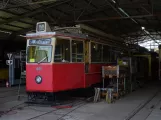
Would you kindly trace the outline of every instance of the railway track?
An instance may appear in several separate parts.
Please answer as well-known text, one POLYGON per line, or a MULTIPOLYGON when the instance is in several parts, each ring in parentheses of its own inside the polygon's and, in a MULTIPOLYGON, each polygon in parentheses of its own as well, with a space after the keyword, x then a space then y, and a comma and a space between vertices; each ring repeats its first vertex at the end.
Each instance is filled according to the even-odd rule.
POLYGON ((13 112, 13 111, 18 109, 22 109, 28 106, 29 105, 23 104, 25 103, 21 103, 19 104, 18 104, 12 107, 8 110, 4 111, 0 111, 0 117, 3 117, 1 116, 6 115, 12 112, 16 114, 18 112, 13 112))
MULTIPOLYGON (((32 120, 40 117, 51 113, 54 112, 55 112, 61 109, 60 107, 59 109, 55 109, 44 113, 33 117, 26 120, 32 120)), ((57 119, 57 120, 61 120, 61 119, 69 114, 79 108, 83 106, 84 105, 86 104, 84 103, 79 104, 81 105, 77 105, 77 107, 73 109, 65 114, 64 114, 57 119)))
MULTIPOLYGON (((9 102, 17 100, 18 90, 16 89, 12 89, 8 90, 7 92, 7 90, 0 93, 0 104, 4 104, 9 102)), ((22 92, 20 93, 25 95, 25 90, 21 91, 22 92)))
POLYGON ((141 104, 129 115, 123 120, 134 120, 138 119, 138 115, 141 115, 142 113, 142 117, 141 120, 147 120, 147 119, 149 116, 160 102, 161 102, 161 92, 159 89, 154 95, 145 102, 141 104))
MULTIPOLYGON (((70 111, 66 113, 61 115, 57 120, 60 120, 71 113, 72 112, 81 107, 89 103, 86 101, 88 101, 92 98, 94 97, 90 97, 88 98, 87 99, 83 101, 83 100, 78 102, 78 101, 71 103, 71 106, 76 108, 70 110, 70 111)), ((62 108, 58 108, 56 109, 42 113, 42 114, 32 117, 26 120, 33 120, 37 118, 41 117, 45 115, 47 115, 51 113, 55 112, 61 109, 64 109, 62 108)))
MULTIPOLYGON (((147 109, 147 114, 145 114, 141 120, 147 120, 147 119, 152 112, 155 108, 161 101, 161 92, 160 90, 158 91, 150 98, 145 102, 139 105, 140 106, 136 108, 129 116, 124 119, 125 120, 136 120, 138 114, 140 114, 143 109, 147 109)), ((71 113, 77 109, 78 109, 83 106, 89 103, 86 102, 84 101, 80 102, 78 105, 78 102, 76 107, 75 105, 75 108, 70 110, 70 111, 66 113, 61 115, 57 120, 60 120, 66 116, 67 116, 71 113)), ((26 120, 33 120, 43 116, 47 115, 51 113, 53 113, 61 109, 53 109, 55 110, 48 111, 36 116, 32 117, 26 120)))
POLYGON ((66 113, 61 115, 58 119, 59 120, 66 116, 77 109, 86 104, 87 104, 87 100, 88 101, 93 97, 89 97, 87 98, 82 99, 84 98, 82 98, 78 99, 80 98, 75 98, 72 100, 66 103, 65 101, 65 103, 63 102, 57 103, 59 104, 55 106, 51 106, 54 108, 52 110, 44 111, 41 110, 41 111, 37 109, 33 108, 32 109, 33 104, 27 104, 23 103, 16 105, 15 106, 10 108, 9 110, 5 111, 0 111, 0 117, 3 117, 1 116, 6 115, 12 113, 10 114, 17 114, 13 112, 16 112, 21 106, 21 109, 28 108, 39 112, 43 112, 42 113, 36 116, 31 117, 31 118, 25 120, 33 120, 40 117, 47 115, 51 113, 53 113, 62 109, 65 109, 60 107, 61 106, 71 106, 71 110, 70 111, 66 113))
MULTIPOLYGON (((158 105, 159 104, 161 103, 161 92, 159 89, 156 93, 147 100, 142 103, 132 112, 123 120, 136 120, 137 117, 138 119, 138 115, 142 114, 145 116, 142 116, 141 120, 147 120, 149 116, 158 105), (143 113, 145 110, 146 114, 143 113)), ((75 106, 68 111, 68 112, 61 114, 60 114, 59 118, 56 120, 61 120, 65 117, 69 116, 69 114, 83 106, 87 104, 86 100, 91 98, 92 97, 88 97, 87 99, 80 98, 80 99, 76 97, 77 100, 74 101, 74 100, 69 103, 71 106, 75 106)), ((56 114, 61 109, 63 108, 53 108, 52 110, 44 111, 40 111, 36 109, 32 108, 32 106, 30 105, 26 106, 23 107, 29 107, 27 108, 32 109, 36 111, 43 112, 41 113, 40 114, 36 116, 32 116, 32 117, 25 120, 34 120, 39 118, 40 117, 47 115, 51 113, 56 114)))

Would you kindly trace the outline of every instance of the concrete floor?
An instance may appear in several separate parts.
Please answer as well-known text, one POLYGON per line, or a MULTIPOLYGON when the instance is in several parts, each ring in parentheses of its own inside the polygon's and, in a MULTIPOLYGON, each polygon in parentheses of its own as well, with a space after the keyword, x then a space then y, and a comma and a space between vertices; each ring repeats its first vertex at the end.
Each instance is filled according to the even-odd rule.
MULTIPOLYGON (((29 106, 23 103, 26 99, 26 97, 22 97, 22 101, 17 101, 17 88, 0 88, 0 111, 7 111, 11 108, 17 105, 20 105, 11 111, 5 114, 0 117, 0 120, 125 120, 129 118, 129 116, 133 115, 134 112, 138 110, 140 106, 144 105, 144 103, 154 96, 159 89, 160 89, 158 85, 146 85, 145 87, 129 94, 122 98, 118 100, 113 104, 109 104, 103 101, 96 103, 88 103, 82 102, 79 104, 71 108, 61 109, 57 109, 52 107, 42 106, 29 106)), ((131 120, 160 120, 161 118, 161 109, 160 111, 161 103, 161 92, 158 92, 156 96, 156 97, 149 102, 149 104, 145 105, 144 108, 137 112, 135 116, 130 119, 131 120)), ((25 90, 22 90, 22 95, 26 96, 25 94, 25 90)))

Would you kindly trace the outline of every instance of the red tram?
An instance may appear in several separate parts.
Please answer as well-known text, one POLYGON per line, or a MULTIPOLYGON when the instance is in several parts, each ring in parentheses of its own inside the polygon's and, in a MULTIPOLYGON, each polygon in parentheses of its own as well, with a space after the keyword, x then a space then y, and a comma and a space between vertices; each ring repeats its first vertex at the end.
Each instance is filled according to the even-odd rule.
POLYGON ((75 89, 82 88, 86 88, 97 83, 101 82, 101 67, 112 60, 116 59, 116 54, 109 52, 109 46, 105 44, 90 38, 83 34, 76 34, 56 32, 51 32, 49 25, 45 22, 38 22, 36 29, 36 33, 27 34, 27 52, 26 75, 26 88, 27 92, 31 93, 38 92, 48 92, 50 93, 75 89))

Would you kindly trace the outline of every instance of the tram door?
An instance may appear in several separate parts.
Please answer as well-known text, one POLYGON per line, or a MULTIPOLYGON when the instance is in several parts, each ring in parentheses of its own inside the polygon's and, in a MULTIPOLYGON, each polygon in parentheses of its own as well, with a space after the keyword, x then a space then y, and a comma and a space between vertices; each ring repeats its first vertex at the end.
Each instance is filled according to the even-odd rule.
POLYGON ((88 73, 89 72, 89 68, 90 58, 90 42, 89 41, 85 41, 85 48, 84 46, 85 50, 84 53, 85 51, 85 73, 88 73))

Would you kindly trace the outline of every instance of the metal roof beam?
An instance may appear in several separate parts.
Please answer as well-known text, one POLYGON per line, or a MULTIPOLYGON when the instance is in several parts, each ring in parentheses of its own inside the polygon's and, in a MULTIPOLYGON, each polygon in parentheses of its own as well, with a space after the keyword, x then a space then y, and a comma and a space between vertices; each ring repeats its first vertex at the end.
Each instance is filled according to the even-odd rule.
MULTIPOLYGON (((26 22, 22 20, 18 20, 18 22, 19 22, 31 25, 36 25, 28 22, 26 22)), ((0 15, 0 19, 4 20, 5 22, 7 19, 1 16, 0 15)))
POLYGON ((25 29, 25 27, 21 27, 16 25, 8 24, 5 25, 11 26, 22 29, 25 29))
POLYGON ((90 0, 88 3, 88 4, 84 10, 83 8, 83 10, 77 18, 76 20, 80 20, 79 19, 83 14, 90 5, 92 1, 93 0, 90 0))
MULTIPOLYGON (((4 6, 0 9, 10 9, 14 8, 23 7, 36 4, 40 4, 50 2, 54 2, 59 1, 61 0, 40 0, 42 1, 34 2, 28 1, 28 3, 26 4, 18 4, 20 5, 16 4, 18 5, 12 5, 14 6, 7 7, 7 5, 4 6)), ((10 0, 8 0, 8 1, 9 1, 10 0)))
POLYGON ((16 32, 16 31, 10 29, 4 28, 0 28, 0 32, 1 31, 5 33, 6 32, 11 32, 9 33, 16 32))
POLYGON ((75 22, 88 22, 97 21, 101 21, 114 20, 128 19, 134 18, 138 19, 141 18, 142 19, 144 17, 150 17, 157 16, 161 16, 161 14, 157 14, 159 15, 140 15, 136 16, 124 17, 117 17, 119 16, 111 17, 107 17, 95 19, 79 20, 75 22))
MULTIPOLYGON (((95 8, 95 9, 99 9, 97 6, 92 3, 91 2, 91 6, 95 8)), ((108 16, 106 12, 104 11, 102 11, 105 16, 108 16)), ((90 1, 88 0, 84 0, 88 3, 90 1)))
POLYGON ((123 17, 123 16, 113 4, 108 1, 110 0, 105 0, 113 9, 113 10, 117 12, 119 16, 123 17))
MULTIPOLYGON (((4 6, 0 8, 0 10, 5 9, 5 10, 8 9, 13 9, 11 8, 6 7, 8 6, 4 7, 4 6)), ((10 5, 16 6, 17 5, 11 2, 13 1, 11 1, 7 4, 10 5)), ((28 11, 32 11, 29 9, 25 8, 25 6, 22 8, 20 9, 23 9, 28 11)), ((16 8, 20 8, 21 7, 14 7, 16 8)))
POLYGON ((21 14, 23 15, 16 16, 6 21, 2 22, 0 22, 0 25, 9 23, 13 21, 18 21, 20 19, 31 16, 44 11, 45 8, 45 10, 53 7, 58 6, 65 3, 69 2, 71 0, 65 0, 67 1, 60 2, 56 4, 56 3, 51 5, 47 5, 44 9, 44 6, 35 10, 32 12, 21 14))
POLYGON ((26 32, 32 32, 30 31, 34 32, 35 30, 34 26, 32 27, 18 31, 15 32, 16 35, 21 35, 19 34, 26 35, 26 32))

